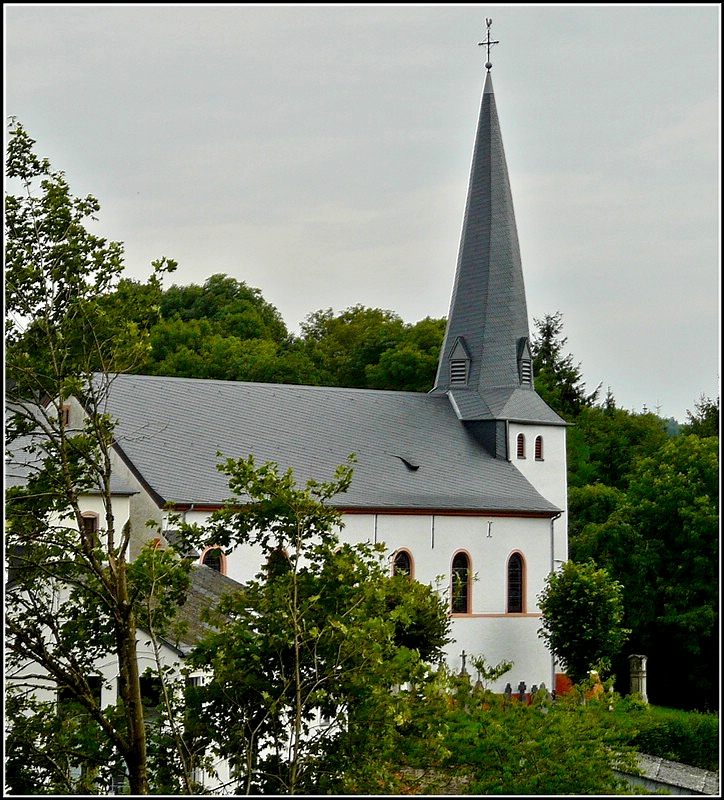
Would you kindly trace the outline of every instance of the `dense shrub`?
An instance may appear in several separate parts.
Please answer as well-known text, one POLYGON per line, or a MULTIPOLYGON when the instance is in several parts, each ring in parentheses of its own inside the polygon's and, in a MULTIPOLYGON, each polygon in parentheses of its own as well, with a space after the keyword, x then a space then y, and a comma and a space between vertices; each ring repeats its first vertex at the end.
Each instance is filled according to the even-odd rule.
POLYGON ((692 712, 686 713, 670 710, 659 709, 647 715, 641 715, 640 731, 634 737, 632 742, 638 751, 654 756, 713 771, 719 770, 719 715, 692 712))

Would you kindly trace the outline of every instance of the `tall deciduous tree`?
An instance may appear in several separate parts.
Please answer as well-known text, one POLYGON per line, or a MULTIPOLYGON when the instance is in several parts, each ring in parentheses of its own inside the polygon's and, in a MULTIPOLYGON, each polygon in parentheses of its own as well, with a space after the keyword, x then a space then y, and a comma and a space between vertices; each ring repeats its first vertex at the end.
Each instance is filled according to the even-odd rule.
POLYGON ((677 696, 685 708, 717 708, 719 696, 718 660, 719 648, 719 480, 718 437, 685 436, 675 437, 635 465, 624 500, 618 503, 608 519, 601 523, 589 522, 575 540, 575 558, 593 558, 619 580, 624 587, 625 625, 632 630, 630 648, 648 656, 648 696, 656 702, 666 701, 670 674, 677 674, 677 696))
POLYGON ((539 604, 543 617, 539 633, 574 683, 582 682, 593 668, 610 668, 611 658, 619 653, 630 632, 623 625, 622 586, 592 561, 581 564, 567 560, 559 570, 550 574, 539 597, 539 604))
MULTIPOLYGON (((92 776, 119 764, 125 767, 133 794, 149 792, 144 719, 136 649, 139 604, 148 598, 129 570, 129 551, 146 537, 116 520, 111 475, 115 423, 104 411, 104 399, 113 374, 133 367, 148 348, 142 328, 133 321, 106 312, 100 299, 116 286, 122 271, 122 245, 94 236, 87 227, 100 207, 94 197, 74 198, 64 175, 34 153, 35 143, 20 124, 12 124, 7 153, 7 179, 19 193, 6 195, 6 444, 11 452, 6 474, 11 484, 6 496, 6 547, 10 584, 6 597, 7 690, 15 718, 9 721, 10 760, 17 766, 15 792, 36 781, 36 791, 80 792, 94 782, 92 776), (103 708, 97 692, 102 675, 99 665, 111 658, 117 662, 119 705, 103 708), (93 494, 103 511, 97 525, 89 525, 83 515, 82 500, 93 494), (54 714, 55 702, 33 694, 45 688, 73 707, 72 715, 54 714), (68 415, 71 398, 77 398, 83 406, 68 415), (80 785, 72 768, 81 767, 80 785)), ((157 293, 160 275, 176 265, 164 259, 154 263, 148 291, 157 293)))
MULTIPOLYGON (((352 475, 351 464, 340 466, 333 480, 296 486, 291 470, 280 475, 275 464, 257 466, 252 458, 226 461, 220 468, 228 475, 233 496, 228 506, 215 514, 207 531, 186 530, 196 543, 213 542, 227 548, 251 544, 262 550, 264 567, 254 580, 222 602, 214 622, 218 630, 195 648, 188 661, 212 674, 209 684, 191 691, 189 701, 214 748, 229 760, 237 792, 282 794, 315 793, 388 793, 395 790, 401 760, 400 741, 416 736, 410 717, 416 700, 435 675, 426 662, 437 662, 448 639, 449 623, 444 603, 433 589, 415 582, 405 575, 391 576, 381 546, 341 544, 336 533, 342 518, 329 502, 348 487, 352 475)), ((426 726, 416 733, 432 748, 439 745, 440 739, 426 726)))

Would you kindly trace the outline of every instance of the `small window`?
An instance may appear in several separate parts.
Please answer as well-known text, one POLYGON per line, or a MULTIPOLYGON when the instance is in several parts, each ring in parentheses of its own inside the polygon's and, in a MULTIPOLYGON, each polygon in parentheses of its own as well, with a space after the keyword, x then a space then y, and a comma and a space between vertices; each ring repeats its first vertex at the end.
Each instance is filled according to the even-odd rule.
POLYGON ((65 427, 69 426, 70 422, 70 416, 71 410, 69 405, 66 405, 61 408, 62 422, 63 426, 65 427))
POLYGON ((275 579, 287 574, 291 571, 292 566, 288 554, 284 548, 278 546, 271 551, 267 560, 267 574, 269 579, 275 579))
MULTIPOLYGON (((76 700, 75 696, 67 686, 61 685, 58 688, 58 706, 60 712, 72 713, 77 716, 78 713, 85 713, 84 707, 76 700), (80 712, 79 709, 84 709, 80 712)), ((96 675, 87 675, 86 681, 93 697, 98 706, 101 707, 102 690, 103 682, 101 677, 96 675)))
POLYGON ((470 612, 470 562, 466 553, 459 552, 453 557, 452 568, 451 595, 451 612, 457 614, 464 614, 470 612))
POLYGON ((159 676, 152 674, 140 675, 140 687, 144 718, 145 722, 148 723, 158 720, 160 713, 159 707, 162 700, 162 684, 159 676))
POLYGON ((525 442, 525 438, 524 434, 520 433, 517 437, 517 459, 524 459, 526 456, 525 450, 526 448, 525 442))
POLYGON ((524 385, 532 385, 532 370, 531 361, 527 359, 522 359, 520 363, 520 373, 521 383, 524 385))
POLYGON ((540 461, 544 460, 543 457, 543 439, 540 435, 535 438, 535 460, 540 461))
POLYGON ((400 550, 395 553, 393 560, 393 575, 398 575, 400 574, 412 577, 412 560, 409 552, 405 550, 400 550))
POLYGON ((519 553, 513 553, 508 560, 508 581, 507 604, 507 613, 522 613, 524 609, 523 606, 523 559, 519 553))
POLYGON ((217 547, 212 547, 205 551, 202 557, 201 563, 218 572, 223 573, 223 562, 224 558, 222 550, 217 547))
POLYGON ((99 518, 97 514, 91 513, 84 513, 82 516, 83 531, 88 534, 93 533, 97 533, 99 529, 99 518))

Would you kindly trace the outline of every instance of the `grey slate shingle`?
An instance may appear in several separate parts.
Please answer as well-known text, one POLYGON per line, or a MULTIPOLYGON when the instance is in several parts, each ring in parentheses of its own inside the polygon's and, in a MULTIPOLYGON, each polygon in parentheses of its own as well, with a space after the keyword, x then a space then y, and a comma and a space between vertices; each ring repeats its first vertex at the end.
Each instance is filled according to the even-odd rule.
POLYGON ((331 479, 335 468, 354 452, 358 458, 350 491, 334 502, 341 509, 414 510, 555 513, 559 510, 539 494, 511 463, 492 458, 462 426, 446 396, 418 393, 145 376, 115 375, 108 399, 108 411, 121 421, 117 430, 118 443, 126 457, 162 502, 218 504, 229 496, 226 477, 216 469, 219 450, 226 459, 253 456, 258 464, 275 461, 283 471, 291 466, 298 482, 331 479), (411 470, 400 456, 419 467, 411 470))

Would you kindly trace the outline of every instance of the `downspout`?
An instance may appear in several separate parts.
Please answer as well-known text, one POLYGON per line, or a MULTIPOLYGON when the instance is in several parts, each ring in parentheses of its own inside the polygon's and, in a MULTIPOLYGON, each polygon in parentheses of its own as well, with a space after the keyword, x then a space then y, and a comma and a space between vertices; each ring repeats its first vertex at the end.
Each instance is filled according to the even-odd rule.
MULTIPOLYGON (((563 512, 558 512, 555 516, 551 517, 550 524, 550 572, 553 573, 555 568, 554 551, 554 522, 561 517, 563 512)), ((555 655, 551 654, 551 686, 554 691, 556 687, 556 664, 555 655)))
POLYGON ((554 550, 554 522, 562 516, 562 512, 560 512, 552 517, 550 521, 550 568, 551 574, 555 570, 554 550))

